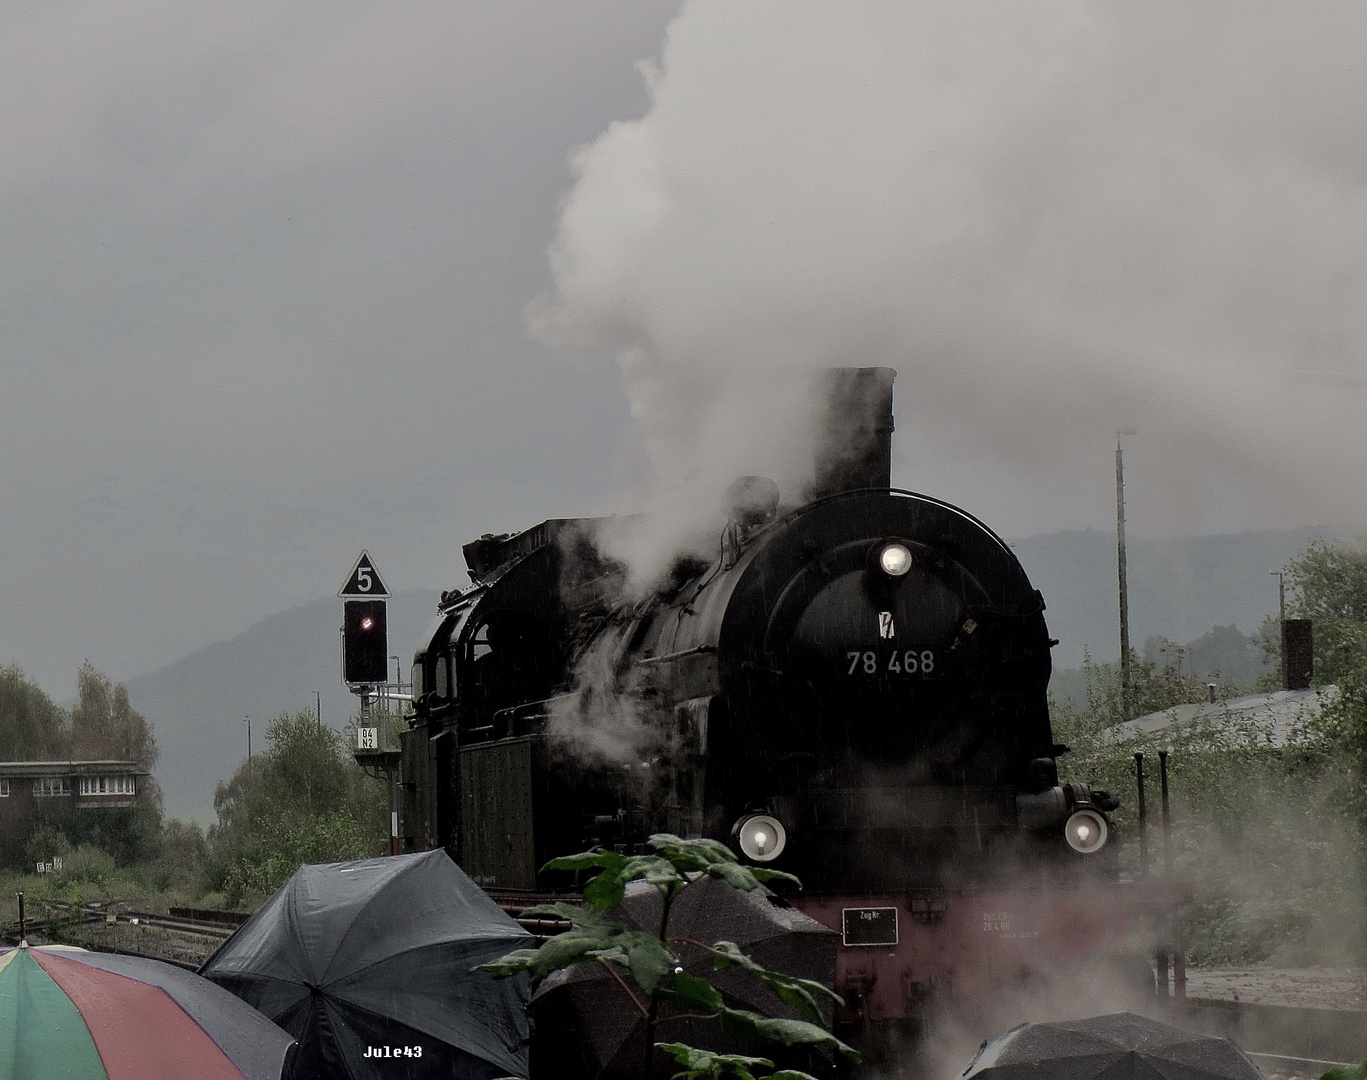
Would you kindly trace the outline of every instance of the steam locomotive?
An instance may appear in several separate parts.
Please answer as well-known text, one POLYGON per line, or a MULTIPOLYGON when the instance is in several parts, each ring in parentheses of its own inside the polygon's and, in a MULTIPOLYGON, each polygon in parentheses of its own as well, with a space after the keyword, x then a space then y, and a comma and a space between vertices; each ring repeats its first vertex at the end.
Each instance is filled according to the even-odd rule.
POLYGON ((437 621, 413 660, 414 714, 402 739, 402 831, 408 849, 445 846, 474 879, 495 894, 543 893, 567 887, 538 870, 549 858, 599 844, 635 851, 652 832, 709 836, 730 844, 742 860, 793 872, 805 886, 787 900, 841 935, 835 974, 846 1023, 916 1018, 945 993, 967 1004, 990 996, 993 987, 1069 961, 1082 964, 1129 939, 1138 917, 1134 896, 1117 883, 1111 794, 1060 780, 1045 696, 1052 666, 1043 602, 1008 546, 985 525, 951 504, 890 487, 893 371, 867 367, 826 372, 819 392, 827 405, 814 456, 813 483, 800 504, 785 505, 771 480, 744 476, 729 489, 727 520, 713 559, 681 557, 666 581, 644 596, 629 592, 625 568, 599 552, 599 519, 548 520, 515 535, 481 537, 463 548, 472 583, 442 595, 437 621), (595 723, 606 724, 613 752, 594 746, 595 723))

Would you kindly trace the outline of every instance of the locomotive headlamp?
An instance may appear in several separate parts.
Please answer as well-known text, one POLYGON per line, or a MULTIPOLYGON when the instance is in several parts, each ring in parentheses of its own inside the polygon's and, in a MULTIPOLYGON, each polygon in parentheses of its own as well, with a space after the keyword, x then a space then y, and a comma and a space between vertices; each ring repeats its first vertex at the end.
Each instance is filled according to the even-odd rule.
POLYGON ((732 833, 744 857, 756 862, 768 862, 777 858, 783 851, 786 845, 786 830, 776 818, 767 814, 755 814, 741 818, 733 828, 732 833))
POLYGON ((912 567, 912 554, 908 547, 900 543, 890 543, 883 547, 879 554, 879 565, 886 574, 893 577, 903 577, 912 567))
POLYGON ((1070 848, 1081 854, 1091 854, 1100 850, 1106 845, 1109 835, 1109 829, 1105 818, 1093 809, 1079 809, 1070 815, 1065 824, 1065 837, 1070 848))

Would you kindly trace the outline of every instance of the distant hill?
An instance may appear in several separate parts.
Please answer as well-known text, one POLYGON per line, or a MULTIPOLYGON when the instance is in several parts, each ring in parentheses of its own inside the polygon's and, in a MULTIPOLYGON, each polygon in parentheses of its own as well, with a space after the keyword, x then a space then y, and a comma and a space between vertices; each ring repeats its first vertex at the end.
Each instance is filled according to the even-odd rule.
MULTIPOLYGON (((263 750, 268 722, 283 712, 315 708, 315 689, 321 691, 323 721, 339 730, 357 710, 357 700, 340 682, 340 630, 343 601, 330 598, 280 612, 228 640, 205 647, 155 672, 126 681, 132 703, 152 722, 162 756, 154 772, 164 791, 166 813, 208 824, 215 820, 212 804, 214 788, 245 760, 247 747, 246 715, 251 717, 253 751, 263 750)), ((404 681, 408 680, 413 651, 434 619, 438 591, 398 593, 388 601, 388 650, 399 657, 404 681)))
MULTIPOLYGON (((134 705, 152 721, 162 754, 156 773, 165 791, 167 813, 211 823, 213 788, 244 760, 246 748, 245 714, 252 717, 254 749, 264 748, 267 722, 283 711, 314 707, 314 688, 322 692, 324 721, 338 729, 355 713, 356 701, 340 684, 338 628, 341 620, 341 601, 331 598, 281 612, 229 640, 205 647, 158 671, 126 682, 134 705)), ((1129 545, 1132 643, 1140 650, 1149 634, 1163 634, 1182 643, 1196 638, 1220 624, 1253 633, 1265 615, 1276 611, 1276 582, 1267 572, 1281 567, 1323 529, 1299 529, 1165 540, 1135 538, 1129 545)), ((1114 536, 1091 530, 1062 532, 1018 540, 1012 547, 1046 600, 1048 625, 1061 644, 1054 651, 1055 667, 1079 667, 1086 645, 1097 659, 1114 659, 1118 650, 1114 536)), ((407 678, 412 652, 435 616, 437 591, 400 593, 389 601, 389 643, 407 678)))
MULTIPOLYGON (((1277 580, 1268 572, 1280 569, 1315 536, 1334 536, 1339 530, 1304 528, 1164 539, 1138 537, 1127 540, 1131 646, 1141 651, 1147 636, 1161 634, 1181 643, 1196 639, 1214 627, 1234 625, 1248 635, 1255 632, 1264 617, 1277 611, 1277 580)), ((1055 667, 1079 667, 1086 646, 1097 660, 1114 660, 1119 650, 1116 555, 1114 534, 1097 530, 1077 530, 1031 537, 1014 542, 1013 549, 1047 603, 1046 617, 1051 634, 1061 642, 1053 651, 1055 667)))

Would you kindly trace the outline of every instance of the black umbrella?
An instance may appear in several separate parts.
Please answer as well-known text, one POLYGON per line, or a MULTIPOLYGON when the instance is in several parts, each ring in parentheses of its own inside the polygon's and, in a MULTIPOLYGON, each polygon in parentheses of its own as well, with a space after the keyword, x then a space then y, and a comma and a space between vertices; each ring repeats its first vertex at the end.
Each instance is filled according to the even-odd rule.
POLYGON ((968 1080, 1193 1080, 1260 1080, 1260 1072, 1231 1040, 1191 1032, 1132 1013, 1124 1012, 1071 1021, 1021 1025, 985 1044, 963 1075, 968 1080))
MULTIPOLYGON (((535 1074, 569 1080, 638 1076, 645 1051, 645 1020, 630 994, 637 993, 622 969, 603 965, 583 965, 553 974, 538 987, 531 1008, 537 1025, 532 1054, 535 1074)), ((713 877, 700 877, 681 891, 670 909, 669 937, 705 943, 730 940, 759 963, 772 970, 833 985, 838 934, 795 909, 765 888, 745 893, 713 877)), ((806 1019, 755 978, 737 969, 712 971, 713 955, 677 939, 673 944, 686 970, 709 978, 731 1006, 770 1016, 806 1019)), ((659 1041, 679 1041, 721 1052, 766 1052, 723 1031, 714 1020, 671 1020, 667 1008, 655 1035, 659 1041)), ((616 916, 635 928, 658 932, 662 902, 659 890, 642 882, 631 885, 616 916)))
POLYGON ((409 1080, 435 1076, 483 1080, 510 1075, 526 1076, 529 1030, 526 1008, 530 993, 526 975, 499 980, 471 968, 533 943, 532 936, 511 919, 440 850, 418 854, 302 867, 204 963, 199 972, 257 1008, 300 1041, 298 1074, 303 1080, 382 1077, 409 1080))

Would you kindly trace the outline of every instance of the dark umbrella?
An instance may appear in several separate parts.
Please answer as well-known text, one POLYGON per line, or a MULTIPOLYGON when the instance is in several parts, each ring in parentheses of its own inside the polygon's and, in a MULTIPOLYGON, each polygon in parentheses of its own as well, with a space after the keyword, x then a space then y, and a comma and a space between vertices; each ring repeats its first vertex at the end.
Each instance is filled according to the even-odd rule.
MULTIPOLYGON (((536 1074, 570 1080, 638 1076, 645 1051, 645 1020, 631 993, 640 994, 620 968, 588 964, 556 973, 542 983, 534 996, 532 1010, 536 1023, 532 1065, 536 1074)), ((668 936, 710 944, 727 939, 768 969, 833 985, 838 934, 798 911, 767 889, 744 893, 712 877, 701 877, 684 888, 671 907, 668 936)), ((711 953, 677 940, 674 946, 686 970, 710 978, 730 1005, 770 1016, 806 1019, 752 976, 735 969, 713 972, 711 953)), ((680 1041, 722 1052, 755 1052, 759 1049, 723 1032, 715 1021, 671 1020, 667 1009, 655 1035, 659 1041, 680 1041)), ((657 933, 663 906, 659 890, 642 882, 631 885, 618 913, 632 927, 657 933)))
POLYGON ((21 947, 0 952, 0 1077, 77 1080, 136 1077, 140 1080, 280 1080, 295 1046, 293 1038, 245 1003, 199 975, 150 958, 96 953, 65 946, 21 947))
POLYGON ((304 1080, 381 1077, 409 1080, 438 1076, 480 1080, 527 1073, 529 985, 525 976, 497 979, 471 968, 533 943, 533 937, 514 922, 440 850, 417 854, 301 867, 200 969, 202 974, 252 1004, 300 1041, 299 1074, 304 1080))
POLYGON ((1260 1072, 1231 1040, 1186 1031, 1127 1011, 1072 1021, 1022 1025, 985 1044, 964 1075, 968 1080, 1130 1080, 1260 1080, 1260 1072))

